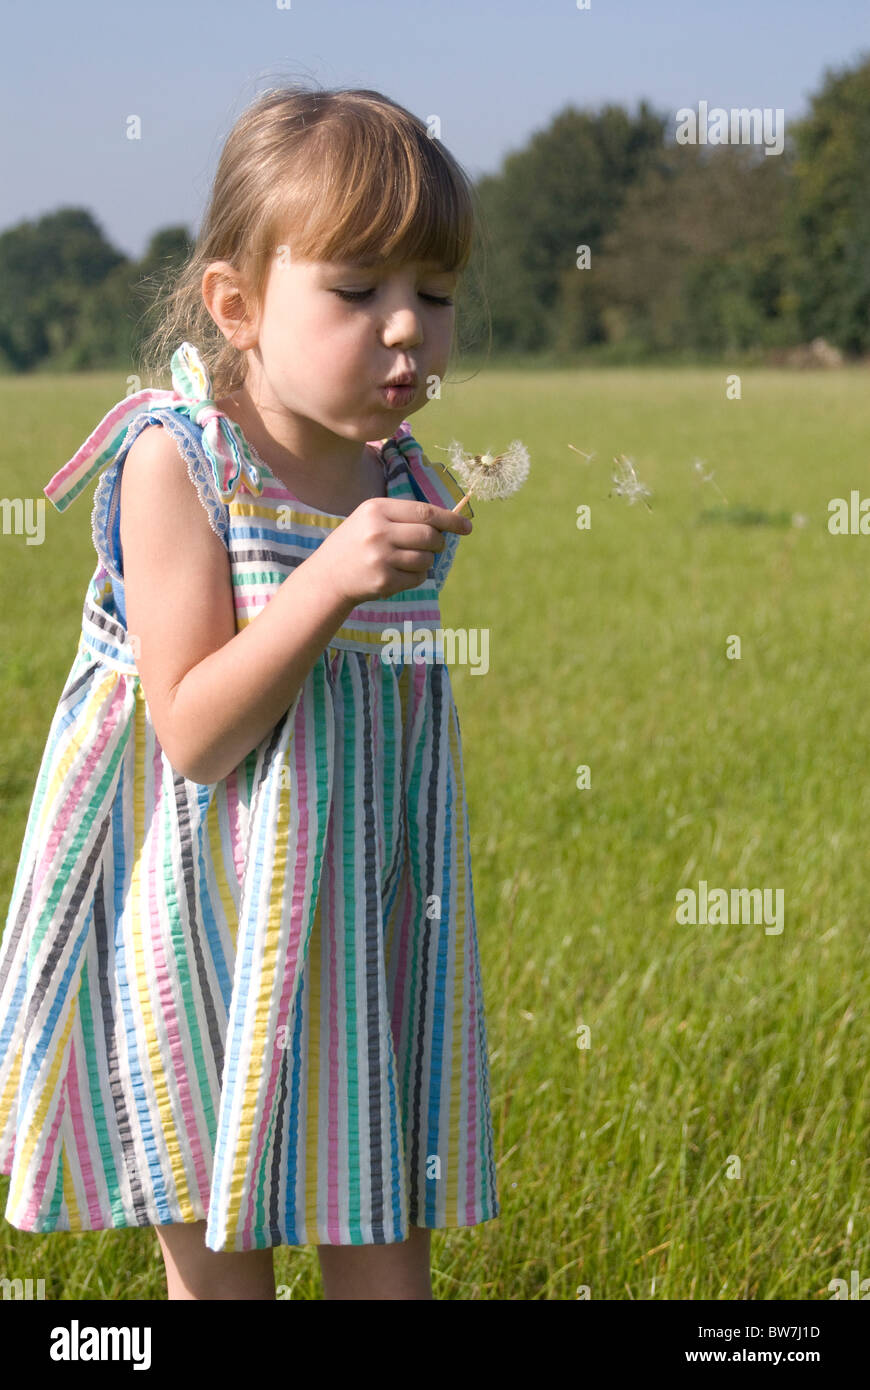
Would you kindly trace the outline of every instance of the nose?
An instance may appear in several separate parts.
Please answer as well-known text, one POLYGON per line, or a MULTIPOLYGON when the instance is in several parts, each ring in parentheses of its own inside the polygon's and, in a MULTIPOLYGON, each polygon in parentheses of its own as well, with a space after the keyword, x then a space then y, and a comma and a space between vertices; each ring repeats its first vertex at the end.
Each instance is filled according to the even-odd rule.
POLYGON ((423 338, 422 322, 418 313, 409 306, 400 305, 391 310, 385 320, 382 333, 384 344, 392 347, 401 346, 412 347, 422 342, 423 338))
POLYGON ((422 342, 424 337, 422 317, 413 277, 398 274, 387 283, 383 303, 382 333, 384 344, 389 347, 412 347, 422 342))

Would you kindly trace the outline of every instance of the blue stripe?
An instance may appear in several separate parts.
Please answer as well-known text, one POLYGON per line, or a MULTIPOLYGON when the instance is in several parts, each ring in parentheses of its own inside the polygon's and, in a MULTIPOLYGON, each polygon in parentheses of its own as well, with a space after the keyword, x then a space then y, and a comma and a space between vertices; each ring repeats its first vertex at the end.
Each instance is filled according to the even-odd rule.
MULTIPOLYGON (((112 817, 113 847, 116 869, 114 880, 115 950, 115 963, 121 1002, 121 1017, 126 1037, 129 1062, 129 1082, 133 1093, 150 1175, 154 1188, 154 1197, 160 1224, 169 1224, 173 1218, 166 1196, 166 1180, 163 1174, 151 1119, 135 1025, 136 1011, 132 1005, 123 932, 125 915, 124 886, 127 878, 123 815, 125 770, 122 766, 115 813, 112 817)), ((139 921, 135 929, 141 931, 143 926, 139 921)), ((132 905, 126 911, 132 912, 132 905)))

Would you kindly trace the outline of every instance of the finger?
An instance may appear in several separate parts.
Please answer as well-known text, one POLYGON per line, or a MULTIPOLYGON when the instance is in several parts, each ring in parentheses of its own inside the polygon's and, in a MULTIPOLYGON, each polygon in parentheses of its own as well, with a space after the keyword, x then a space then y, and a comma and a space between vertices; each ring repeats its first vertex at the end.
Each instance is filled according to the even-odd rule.
POLYGON ((446 544, 446 535, 434 526, 399 522, 393 522, 390 532, 390 542, 409 550, 414 549, 437 554, 443 550, 446 544))
POLYGON ((447 531, 463 534, 469 533, 473 526, 469 518, 433 504, 417 500, 395 499, 385 499, 384 504, 384 514, 390 520, 431 526, 442 532, 447 531))
POLYGON ((426 573, 431 566, 432 561, 428 550, 407 549, 401 549, 393 552, 389 560, 391 567, 401 571, 407 570, 418 575, 426 573))

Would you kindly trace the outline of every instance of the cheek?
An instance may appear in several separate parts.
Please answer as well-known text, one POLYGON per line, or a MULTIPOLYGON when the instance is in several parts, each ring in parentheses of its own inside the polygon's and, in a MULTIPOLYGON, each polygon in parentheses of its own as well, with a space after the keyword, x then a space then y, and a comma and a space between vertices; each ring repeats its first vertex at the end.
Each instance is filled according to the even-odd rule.
POLYGON ((454 319, 451 315, 441 318, 433 332, 433 341, 436 345, 436 355, 446 363, 449 356, 454 336, 454 319))
POLYGON ((299 389, 304 389, 310 397, 326 404, 344 400, 349 392, 355 390, 366 371, 366 334, 359 322, 351 323, 343 315, 320 311, 290 319, 284 331, 287 346, 284 354, 288 375, 299 389))

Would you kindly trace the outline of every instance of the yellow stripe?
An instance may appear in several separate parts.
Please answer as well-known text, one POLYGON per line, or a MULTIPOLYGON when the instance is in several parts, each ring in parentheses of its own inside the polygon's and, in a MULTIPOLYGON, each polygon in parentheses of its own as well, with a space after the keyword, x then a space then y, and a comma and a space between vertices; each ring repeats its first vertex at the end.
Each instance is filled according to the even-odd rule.
MULTIPOLYGON (((238 928, 238 916, 236 906, 228 881, 220 824, 218 801, 219 790, 209 803, 207 822, 208 841, 220 898, 234 951, 236 947, 238 928)), ((229 818, 229 809, 224 799, 224 804, 229 818)))
POLYGON ((66 1149, 62 1142, 60 1159, 62 1174, 62 1181, 64 1200, 67 1207, 70 1232, 80 1232, 84 1230, 80 1209, 77 1202, 71 1169, 66 1158, 66 1149))
POLYGON ((9 1117, 17 1108, 17 1099, 23 1050, 23 1045, 19 1044, 15 1054, 7 1085, 0 1098, 0 1133, 4 1130, 9 1117))
POLYGON ((322 513, 306 508, 302 508, 290 500, 279 497, 270 497, 258 502, 243 502, 235 501, 227 505, 233 516, 248 517, 261 517, 273 521, 276 509, 283 508, 296 520, 313 527, 335 530, 346 518, 322 513))
MULTIPOLYGON (((28 1169, 36 1147, 46 1127, 46 1117, 58 1084, 58 1077, 66 1055, 66 1046, 76 1015, 69 999, 66 1006, 66 1023, 55 1050, 52 1065, 43 1087, 42 1097, 22 1144, 20 1157, 16 1155, 17 1178, 11 1190, 9 1202, 10 1210, 15 1210, 22 1198, 22 1187, 28 1176, 28 1169)), ((21 1140, 19 1135, 16 1145, 21 1140)))
POLYGON ((110 671, 103 680, 95 684, 79 719, 71 731, 65 753, 58 759, 55 772, 48 786, 43 802, 38 832, 43 838, 46 825, 57 814, 56 795, 70 768, 83 747, 91 747, 93 743, 93 730, 105 719, 104 701, 120 678, 116 672, 110 671))
MULTIPOLYGON (((264 1069, 270 1069, 273 1061, 271 1052, 267 1056, 267 1027, 277 971, 278 947, 283 909, 281 888, 286 882, 290 842, 290 777, 287 786, 280 786, 277 815, 270 841, 274 856, 271 866, 267 866, 264 879, 269 893, 269 908, 265 934, 249 1067, 245 1078, 240 1119, 235 1138, 235 1151, 226 1221, 227 1248, 233 1249, 238 1230, 242 1195, 249 1189, 252 1175, 248 1170, 255 1141, 255 1126, 258 1122, 257 1105, 264 1069)), ((300 954, 304 949, 304 942, 300 942, 300 954)), ((277 1044, 273 1037, 272 1048, 277 1044)))
MULTIPOLYGON (((364 644, 371 649, 372 654, 383 651, 385 645, 381 633, 362 630, 349 627, 342 627, 335 633, 330 645, 337 639, 364 644)), ((411 633, 412 639, 416 630, 436 633, 438 625, 427 619, 421 622, 414 622, 414 628, 411 633)), ((431 597, 429 601, 433 603, 438 602, 434 586, 431 590, 431 597)), ((384 626, 396 628, 397 624, 390 623, 384 626)), ((400 641, 403 635, 401 628, 399 628, 400 641)))
POLYGON ((142 860, 145 838, 145 815, 144 796, 146 757, 146 704, 141 684, 137 683, 135 712, 136 772, 133 797, 134 847, 130 894, 131 914, 130 930, 134 946, 136 984, 143 1028, 146 1036, 148 1060, 159 1113, 159 1123, 168 1154, 171 1174, 175 1183, 182 1221, 194 1221, 196 1217, 190 1198, 183 1162, 182 1149, 173 1117, 171 1103, 153 1013, 152 1000, 148 985, 142 935, 150 928, 146 887, 147 877, 142 860))

